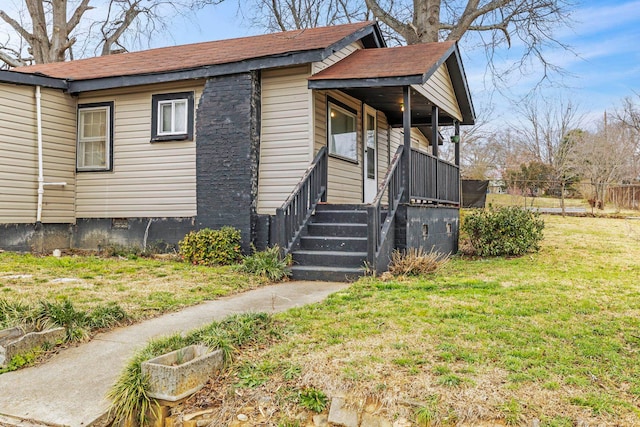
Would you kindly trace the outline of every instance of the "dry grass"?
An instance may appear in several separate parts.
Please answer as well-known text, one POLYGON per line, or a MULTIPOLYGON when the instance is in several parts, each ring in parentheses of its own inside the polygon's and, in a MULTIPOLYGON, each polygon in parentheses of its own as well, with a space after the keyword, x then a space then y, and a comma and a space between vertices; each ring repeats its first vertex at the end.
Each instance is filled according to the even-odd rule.
POLYGON ((144 318, 171 311, 203 301, 254 288, 267 282, 263 279, 234 271, 229 267, 211 267, 195 266, 172 259, 154 258, 144 258, 128 259, 120 257, 109 257, 70 255, 59 258, 6 252, 0 254, 0 298, 12 302, 20 301, 24 303, 34 304, 42 300, 52 301, 69 298, 78 309, 89 309, 101 304, 112 302, 118 303, 128 313, 135 318, 144 318))
POLYGON ((395 250, 391 256, 391 262, 389 266, 389 273, 394 276, 419 276, 434 273, 441 269, 447 262, 449 258, 448 255, 439 253, 432 250, 428 253, 421 248, 410 248, 405 251, 395 250))

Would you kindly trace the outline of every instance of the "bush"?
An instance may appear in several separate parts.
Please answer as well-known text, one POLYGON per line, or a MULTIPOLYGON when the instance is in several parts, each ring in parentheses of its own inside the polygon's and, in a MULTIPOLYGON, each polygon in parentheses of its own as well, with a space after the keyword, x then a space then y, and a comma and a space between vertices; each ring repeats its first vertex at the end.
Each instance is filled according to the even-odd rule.
POLYGON ((180 254, 184 260, 193 264, 202 265, 229 265, 237 262, 242 258, 241 249, 241 235, 240 231, 232 227, 223 227, 218 230, 214 230, 207 228, 197 231, 193 231, 186 235, 179 243, 180 254))
POLYGON ((502 207, 497 209, 475 210, 465 216, 461 229, 467 235, 475 254, 482 256, 518 256, 530 251, 539 251, 539 244, 543 237, 544 223, 538 213, 514 207, 502 207))
POLYGON ((406 251, 394 251, 391 256, 391 261, 389 267, 389 273, 395 276, 405 275, 408 276, 417 276, 437 272, 448 260, 448 255, 432 251, 426 252, 421 248, 410 248, 406 251))
POLYGON ((252 255, 244 258, 239 270, 246 273, 258 275, 273 281, 277 281, 282 279, 289 275, 288 267, 291 265, 292 259, 290 253, 283 258, 280 254, 280 249, 277 245, 260 252, 256 252, 252 255))

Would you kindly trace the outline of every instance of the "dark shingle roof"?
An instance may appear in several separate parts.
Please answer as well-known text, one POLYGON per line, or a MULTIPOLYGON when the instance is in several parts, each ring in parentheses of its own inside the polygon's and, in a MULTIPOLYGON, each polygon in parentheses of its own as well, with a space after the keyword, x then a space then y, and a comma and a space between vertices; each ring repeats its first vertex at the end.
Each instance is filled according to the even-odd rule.
POLYGON ((422 76, 430 70, 441 61, 447 52, 454 46, 455 42, 442 42, 438 43, 426 43, 399 47, 358 50, 348 57, 336 63, 330 67, 310 77, 309 80, 333 80, 385 78, 415 76, 422 76))
POLYGON ((327 27, 323 27, 224 40, 169 47, 57 63, 43 64, 16 68, 12 71, 27 73, 35 73, 51 77, 73 80, 83 80, 113 77, 151 74, 192 69, 209 66, 241 62, 250 59, 279 56, 293 53, 325 49, 364 28, 374 26, 375 22, 361 22, 327 27))

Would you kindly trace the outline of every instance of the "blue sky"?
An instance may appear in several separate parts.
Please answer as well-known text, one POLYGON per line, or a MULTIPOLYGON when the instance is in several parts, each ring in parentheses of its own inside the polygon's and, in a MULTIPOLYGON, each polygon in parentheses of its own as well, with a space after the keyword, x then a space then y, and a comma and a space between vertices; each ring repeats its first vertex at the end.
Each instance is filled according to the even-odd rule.
MULTIPOLYGON (((552 84, 541 89, 542 94, 552 100, 571 100, 585 116, 585 126, 601 117, 605 110, 612 111, 619 105, 622 98, 634 95, 634 91, 640 93, 640 0, 584 0, 577 2, 570 17, 571 28, 558 28, 555 35, 559 40, 571 47, 574 53, 559 49, 549 50, 544 53, 553 63, 562 67, 566 74, 553 76, 552 84)), ((469 49, 463 41, 461 45, 466 73, 477 110, 486 108, 489 103, 493 103, 493 123, 513 120, 513 102, 531 91, 540 78, 539 70, 533 69, 533 73, 515 76, 509 83, 508 94, 497 93, 486 75, 486 59, 482 51, 469 49)), ((189 43, 259 34, 261 29, 252 26, 238 13, 238 2, 229 0, 221 5, 207 8, 198 13, 197 26, 182 19, 176 19, 171 29, 172 37, 155 39, 154 46, 189 43)), ((516 43, 510 50, 502 49, 498 56, 508 65, 519 56, 518 47, 516 43)))
MULTIPOLYGON (((550 49, 545 52, 545 57, 565 70, 565 75, 553 75, 552 84, 544 86, 539 93, 552 101, 571 101, 585 118, 584 127, 589 127, 602 117, 605 110, 611 112, 619 106, 622 98, 640 93, 640 0, 575 0, 575 6, 569 20, 571 27, 559 27, 554 34, 562 43, 571 46, 572 50, 550 49)), ((524 95, 528 94, 540 79, 540 69, 532 69, 533 73, 514 75, 507 85, 508 92, 497 92, 487 76, 486 59, 483 51, 471 49, 471 41, 463 39, 460 45, 467 77, 476 109, 480 117, 492 104, 491 125, 497 127, 516 120, 514 107, 524 95)), ((154 37, 151 47, 156 47, 261 34, 262 29, 250 25, 249 19, 244 19, 238 9, 239 0, 225 0, 222 4, 208 7, 198 12, 195 18, 175 16, 166 35, 154 37)), ((511 49, 502 48, 498 53, 498 59, 508 66, 520 57, 519 45, 515 42, 511 49)), ((22 0, 1 0, 3 7, 14 15, 22 0)), ((95 13, 100 13, 100 8, 96 8, 95 13)))

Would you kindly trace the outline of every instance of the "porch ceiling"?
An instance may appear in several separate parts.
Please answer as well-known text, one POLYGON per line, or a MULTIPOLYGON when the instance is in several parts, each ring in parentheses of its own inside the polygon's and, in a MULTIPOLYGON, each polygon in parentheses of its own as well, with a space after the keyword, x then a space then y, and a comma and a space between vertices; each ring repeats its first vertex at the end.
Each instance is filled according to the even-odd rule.
MULTIPOLYGON (((307 86, 311 89, 333 89, 340 90, 360 100, 385 113, 391 126, 402 126, 403 87, 411 86, 411 117, 413 126, 421 126, 430 125, 433 103, 415 88, 425 84, 441 65, 446 63, 455 94, 455 99, 462 115, 462 124, 472 124, 476 121, 465 77, 456 44, 452 42, 441 42, 389 48, 371 49, 361 49, 309 78, 307 86)), ((452 125, 456 119, 440 107, 438 116, 440 125, 452 125)))
MULTIPOLYGON (((391 126, 402 126, 403 122, 403 86, 396 86, 393 87, 342 88, 342 91, 385 113, 388 121, 391 126)), ((433 105, 430 101, 414 89, 411 89, 411 118, 413 126, 430 125, 433 105)), ((440 109, 439 120, 441 125, 452 124, 454 119, 440 109)))

